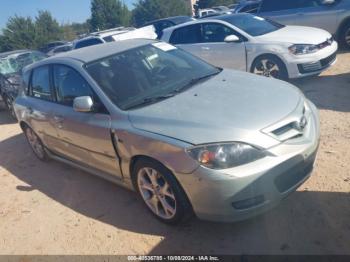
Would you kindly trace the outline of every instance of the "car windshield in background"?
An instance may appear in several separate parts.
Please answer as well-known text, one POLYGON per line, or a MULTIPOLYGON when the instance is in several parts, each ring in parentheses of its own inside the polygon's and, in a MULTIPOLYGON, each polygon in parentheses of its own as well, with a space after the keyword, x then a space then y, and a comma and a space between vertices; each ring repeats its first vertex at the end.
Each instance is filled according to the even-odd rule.
POLYGON ((28 65, 46 58, 47 57, 43 54, 39 52, 30 52, 26 53, 14 54, 1 58, 0 59, 0 73, 3 75, 9 75, 19 73, 24 67, 28 65))
POLYGON ((126 51, 100 60, 86 65, 87 70, 105 93, 117 106, 123 110, 127 110, 147 105, 168 98, 186 90, 199 81, 218 73, 222 71, 187 53, 168 44, 159 42, 126 51))
POLYGON ((252 36, 258 36, 270 33, 278 30, 284 27, 285 26, 269 20, 257 16, 246 14, 240 14, 238 15, 234 15, 226 16, 222 18, 221 19, 237 27, 252 36))

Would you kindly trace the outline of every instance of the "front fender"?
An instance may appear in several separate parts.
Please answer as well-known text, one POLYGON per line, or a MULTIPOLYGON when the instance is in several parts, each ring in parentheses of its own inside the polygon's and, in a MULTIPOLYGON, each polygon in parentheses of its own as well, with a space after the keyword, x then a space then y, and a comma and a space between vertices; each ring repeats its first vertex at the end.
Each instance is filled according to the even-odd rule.
POLYGON ((152 158, 163 164, 163 165, 174 173, 181 173, 185 174, 192 173, 200 165, 188 155, 185 151, 191 144, 171 138, 141 130, 135 129, 131 131, 121 130, 115 131, 118 154, 121 160, 121 166, 124 177, 130 177, 130 165, 133 158, 137 156, 144 156, 152 158))

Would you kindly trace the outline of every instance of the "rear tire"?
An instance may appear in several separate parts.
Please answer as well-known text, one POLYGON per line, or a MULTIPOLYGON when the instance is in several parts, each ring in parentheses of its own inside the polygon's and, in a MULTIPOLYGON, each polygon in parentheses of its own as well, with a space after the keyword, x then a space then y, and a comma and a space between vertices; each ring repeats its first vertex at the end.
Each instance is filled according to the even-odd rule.
POLYGON ((36 134, 30 127, 26 126, 23 130, 30 146, 36 157, 40 160, 45 162, 49 160, 49 157, 45 149, 45 147, 40 139, 36 134))
POLYGON ((277 57, 273 55, 264 55, 255 59, 251 67, 251 73, 272 78, 288 81, 288 72, 286 67, 284 63, 277 57))
POLYGON ((135 164, 132 174, 132 178, 135 189, 139 194, 142 200, 146 205, 148 209, 156 218, 165 223, 174 225, 182 223, 190 219, 193 215, 192 207, 183 189, 171 172, 161 164, 151 159, 140 159, 135 164))

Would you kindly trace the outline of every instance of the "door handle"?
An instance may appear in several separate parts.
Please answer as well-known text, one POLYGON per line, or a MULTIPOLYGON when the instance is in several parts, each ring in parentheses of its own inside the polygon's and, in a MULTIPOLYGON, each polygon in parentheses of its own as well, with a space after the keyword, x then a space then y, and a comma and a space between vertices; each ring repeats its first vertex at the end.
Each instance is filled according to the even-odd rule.
POLYGON ((62 123, 64 120, 65 119, 61 116, 53 116, 53 119, 55 123, 57 128, 60 129, 64 128, 63 127, 62 123))
POLYGON ((202 47, 202 50, 206 50, 206 51, 210 50, 210 47, 202 47))

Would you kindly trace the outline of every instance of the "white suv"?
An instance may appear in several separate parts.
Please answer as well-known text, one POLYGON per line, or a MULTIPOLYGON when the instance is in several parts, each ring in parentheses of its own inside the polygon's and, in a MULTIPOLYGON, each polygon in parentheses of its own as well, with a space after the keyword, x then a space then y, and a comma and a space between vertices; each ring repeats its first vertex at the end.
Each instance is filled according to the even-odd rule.
POLYGON ((74 49, 79 49, 81 48, 99 44, 115 41, 114 36, 128 32, 133 30, 136 28, 131 27, 127 28, 123 27, 117 27, 119 28, 115 28, 103 31, 96 32, 92 33, 85 37, 74 42, 73 50, 74 49))

